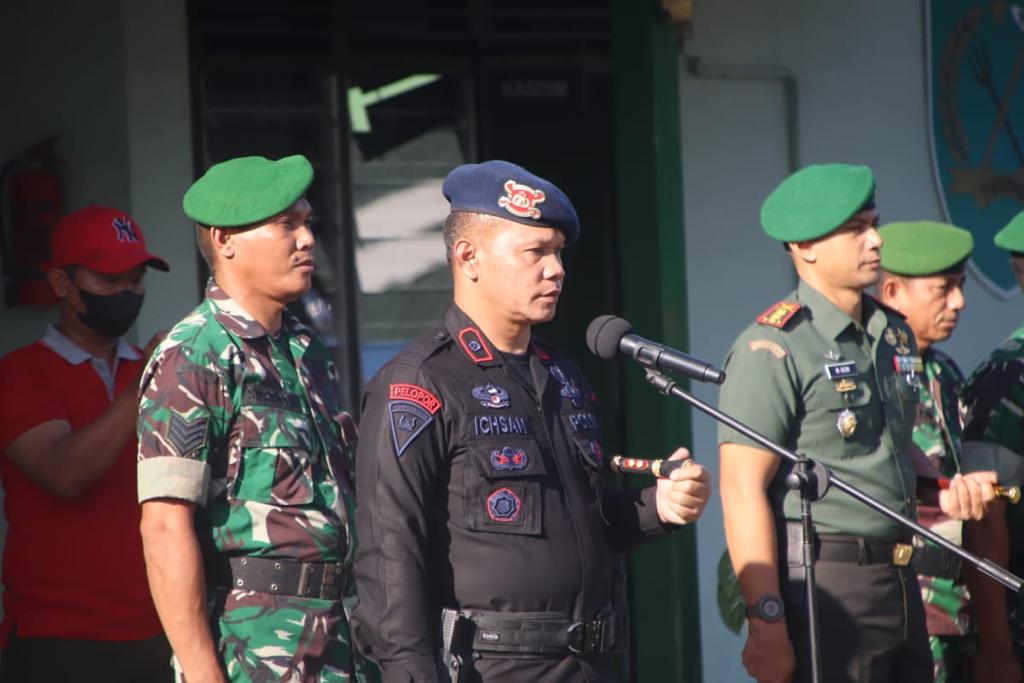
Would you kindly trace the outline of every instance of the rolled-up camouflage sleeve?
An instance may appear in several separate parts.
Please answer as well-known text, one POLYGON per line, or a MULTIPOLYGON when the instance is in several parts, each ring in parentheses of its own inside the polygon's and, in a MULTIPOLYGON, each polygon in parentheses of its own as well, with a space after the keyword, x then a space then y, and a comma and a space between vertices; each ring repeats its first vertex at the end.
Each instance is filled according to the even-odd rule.
POLYGON ((158 350, 144 372, 140 385, 138 429, 138 495, 140 503, 157 498, 171 498, 205 505, 208 497, 211 475, 211 464, 226 452, 225 428, 233 412, 231 397, 220 374, 215 369, 194 363, 182 345, 172 345, 158 350))

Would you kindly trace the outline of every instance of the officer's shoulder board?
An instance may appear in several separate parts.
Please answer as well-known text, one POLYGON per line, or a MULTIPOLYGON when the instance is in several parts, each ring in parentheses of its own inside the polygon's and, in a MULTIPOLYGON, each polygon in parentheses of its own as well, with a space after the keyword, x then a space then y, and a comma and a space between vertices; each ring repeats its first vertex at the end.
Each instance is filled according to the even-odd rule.
POLYGON ((756 320, 757 324, 776 328, 781 330, 786 328, 787 325, 801 309, 802 305, 798 303, 789 301, 781 301, 766 309, 756 320))

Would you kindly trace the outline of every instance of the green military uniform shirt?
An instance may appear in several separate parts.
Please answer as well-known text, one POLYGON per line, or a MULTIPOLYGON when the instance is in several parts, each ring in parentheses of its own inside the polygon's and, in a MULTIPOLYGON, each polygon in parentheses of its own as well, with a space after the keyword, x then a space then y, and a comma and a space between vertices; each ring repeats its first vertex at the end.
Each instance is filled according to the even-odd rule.
MULTIPOLYGON (((963 399, 966 409, 962 451, 962 466, 965 471, 996 470, 1002 486, 1024 485, 1024 326, 1014 332, 969 378, 963 392, 963 399)), ((1010 540, 1008 569, 1019 576, 1024 569, 1024 505, 1006 505, 1006 521, 1010 540)), ((1007 592, 1011 627, 1018 656, 1024 656, 1024 596, 1007 592)))
MULTIPOLYGON (((720 408, 771 440, 821 462, 839 476, 902 515, 914 515, 916 476, 907 450, 917 406, 916 384, 899 360, 914 354, 914 338, 901 317, 866 295, 863 299, 864 326, 853 320, 812 287, 801 281, 796 291, 741 333, 724 363, 727 377, 720 394, 720 408)), ((846 534, 892 540, 908 537, 902 527, 840 492, 832 489, 813 509, 815 526, 820 533, 846 534)), ((783 480, 792 467, 784 461, 768 491, 777 519, 799 520, 799 495, 786 489, 783 480)), ((724 425, 719 428, 719 440, 762 448, 749 439, 724 425)))
MULTIPOLYGON (((285 311, 279 333, 271 335, 211 280, 204 301, 172 330, 156 350, 142 377, 140 392, 138 481, 140 502, 167 497, 197 504, 196 532, 208 567, 224 556, 253 556, 315 562, 351 562, 354 550, 354 498, 350 472, 336 370, 319 338, 285 311)), ((342 602, 234 589, 211 593, 211 623, 230 680, 348 681, 354 672, 347 620, 342 602)))
MULTIPOLYGON (((920 401, 913 433, 912 448, 946 477, 952 477, 960 471, 960 444, 962 436, 962 415, 960 391, 965 379, 958 367, 950 357, 934 348, 928 348, 923 355, 923 376, 918 388, 920 401)), ((949 578, 919 576, 930 635, 964 635, 970 624, 966 586, 949 578)), ((961 522, 950 519, 936 507, 920 505, 918 511, 920 523, 958 545, 962 543, 961 522)))

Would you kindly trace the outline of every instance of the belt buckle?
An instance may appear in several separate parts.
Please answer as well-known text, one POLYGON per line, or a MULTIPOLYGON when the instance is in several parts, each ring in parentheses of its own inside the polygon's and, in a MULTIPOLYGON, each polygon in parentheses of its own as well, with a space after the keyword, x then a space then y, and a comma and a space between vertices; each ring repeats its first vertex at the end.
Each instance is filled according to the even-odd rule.
POLYGON ((913 544, 897 543, 893 546, 892 555, 892 565, 900 567, 904 567, 910 564, 914 551, 913 544))
POLYGON ((302 562, 301 564, 298 584, 296 590, 296 595, 300 597, 307 597, 306 593, 307 591, 312 572, 312 564, 307 562, 302 562))
POLYGON ((577 621, 569 626, 567 630, 569 641, 566 647, 574 654, 582 654, 586 647, 586 623, 582 621, 577 621), (577 636, 577 632, 582 628, 582 632, 578 634, 581 642, 578 646, 574 641, 577 636))
POLYGON ((340 595, 339 579, 341 570, 340 564, 323 564, 319 597, 320 599, 331 600, 336 600, 340 595))

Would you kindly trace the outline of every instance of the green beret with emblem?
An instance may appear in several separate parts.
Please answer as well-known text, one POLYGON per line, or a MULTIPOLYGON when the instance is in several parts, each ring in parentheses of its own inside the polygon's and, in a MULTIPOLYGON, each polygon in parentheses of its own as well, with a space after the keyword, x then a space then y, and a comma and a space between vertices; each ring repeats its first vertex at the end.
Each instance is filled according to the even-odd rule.
POLYGON ((823 237, 840 227, 860 211, 873 207, 875 184, 873 173, 869 167, 844 164, 823 164, 805 167, 785 179, 768 197, 762 206, 760 217, 763 230, 770 237, 781 242, 799 242, 823 237))
POLYGON ((195 222, 205 226, 236 227, 253 224, 283 212, 304 195, 313 179, 314 172, 311 163, 303 155, 294 155, 274 161, 260 156, 239 157, 216 164, 191 186, 182 199, 185 214, 195 222))
POLYGON ((894 222, 881 227, 879 232, 883 240, 881 251, 881 267, 888 272, 905 276, 926 276, 954 270, 962 270, 967 258, 972 254, 974 244, 972 235, 969 231, 948 224, 929 221, 894 222))
POLYGON ((996 246, 1011 252, 1024 252, 1024 212, 1020 212, 1003 228, 994 236, 994 242, 996 246))

